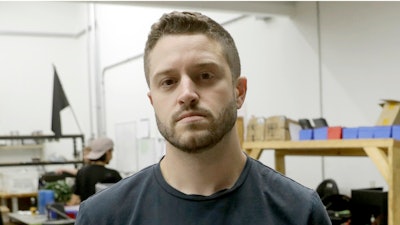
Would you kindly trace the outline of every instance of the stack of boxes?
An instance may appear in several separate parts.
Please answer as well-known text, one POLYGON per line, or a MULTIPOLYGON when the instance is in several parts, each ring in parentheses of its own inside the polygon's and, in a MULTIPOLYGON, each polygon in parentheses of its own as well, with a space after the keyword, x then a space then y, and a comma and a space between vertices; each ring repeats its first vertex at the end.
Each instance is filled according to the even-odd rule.
POLYGON ((249 120, 248 124, 247 129, 246 141, 263 141, 284 140, 299 140, 298 134, 300 130, 300 126, 297 121, 289 119, 284 116, 272 116, 267 118, 261 117, 253 117, 249 120))

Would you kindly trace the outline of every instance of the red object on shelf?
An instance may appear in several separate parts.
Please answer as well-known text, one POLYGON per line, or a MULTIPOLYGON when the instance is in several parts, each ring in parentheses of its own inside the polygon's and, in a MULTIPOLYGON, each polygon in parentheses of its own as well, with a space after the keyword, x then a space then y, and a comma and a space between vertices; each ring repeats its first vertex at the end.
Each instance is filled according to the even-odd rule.
POLYGON ((328 139, 341 139, 342 137, 342 127, 338 126, 334 127, 328 127, 328 139))

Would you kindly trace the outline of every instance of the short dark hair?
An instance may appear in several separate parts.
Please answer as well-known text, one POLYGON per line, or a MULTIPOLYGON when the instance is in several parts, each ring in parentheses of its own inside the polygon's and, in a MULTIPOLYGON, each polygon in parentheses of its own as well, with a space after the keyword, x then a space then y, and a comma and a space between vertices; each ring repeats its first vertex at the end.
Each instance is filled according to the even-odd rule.
POLYGON ((230 34, 221 25, 210 18, 198 12, 180 12, 175 11, 163 15, 157 22, 152 25, 145 47, 144 56, 144 70, 147 83, 150 87, 149 74, 149 54, 159 40, 165 35, 194 34, 203 34, 216 41, 221 45, 223 52, 231 71, 233 80, 234 81, 240 76, 241 72, 240 58, 234 41, 230 34))

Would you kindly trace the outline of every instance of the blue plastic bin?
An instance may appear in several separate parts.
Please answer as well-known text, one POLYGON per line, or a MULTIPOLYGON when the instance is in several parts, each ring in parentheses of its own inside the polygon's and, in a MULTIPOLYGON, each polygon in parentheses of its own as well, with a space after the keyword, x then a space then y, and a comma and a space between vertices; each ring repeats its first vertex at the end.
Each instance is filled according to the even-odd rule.
POLYGON ((353 127, 349 128, 343 128, 342 133, 342 138, 345 139, 357 139, 358 137, 358 129, 360 128, 356 127, 353 127))
POLYGON ((372 138, 374 137, 374 127, 359 127, 358 132, 358 137, 359 139, 372 138))
POLYGON ((313 138, 313 129, 302 129, 301 131, 300 129, 299 136, 299 140, 312 140, 313 138))
POLYGON ((314 140, 327 140, 328 134, 328 127, 322 127, 320 128, 315 128, 314 131, 314 140))

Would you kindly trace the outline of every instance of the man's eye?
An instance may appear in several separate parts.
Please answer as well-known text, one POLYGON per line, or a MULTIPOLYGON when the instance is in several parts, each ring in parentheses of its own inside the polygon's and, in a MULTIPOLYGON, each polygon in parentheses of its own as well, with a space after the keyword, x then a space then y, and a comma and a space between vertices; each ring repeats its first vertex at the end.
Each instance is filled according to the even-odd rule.
POLYGON ((201 79, 206 79, 204 80, 211 79, 213 77, 212 74, 208 73, 202 73, 201 75, 201 79))
POLYGON ((175 80, 171 79, 165 79, 167 80, 163 80, 161 84, 163 86, 169 86, 174 84, 175 82, 175 80))

